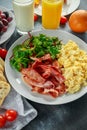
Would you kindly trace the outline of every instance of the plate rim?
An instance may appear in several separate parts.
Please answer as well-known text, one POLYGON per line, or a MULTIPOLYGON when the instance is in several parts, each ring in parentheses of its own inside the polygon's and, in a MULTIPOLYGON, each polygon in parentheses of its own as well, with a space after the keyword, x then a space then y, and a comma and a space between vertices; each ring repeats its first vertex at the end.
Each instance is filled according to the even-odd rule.
POLYGON ((3 10, 4 12, 4 10, 8 12, 9 12, 10 16, 12 16, 13 19, 10 24, 11 27, 6 30, 8 31, 4 32, 5 33, 0 36, 0 45, 4 44, 6 41, 6 44, 9 39, 10 39, 14 32, 16 27, 14 14, 11 12, 12 11, 7 8, 0 5, 0 10, 3 10), (8 37, 5 37, 6 34, 8 37), (11 28, 12 26, 12 30, 11 28), (12 33, 9 33, 10 32, 12 33), (2 41, 1 42, 1 40, 2 40, 2 41))
MULTIPOLYGON (((80 4, 80 0, 77 0, 78 3, 76 7, 74 8, 76 9, 74 9, 68 13, 64 13, 62 10, 62 15, 65 16, 69 15, 70 14, 78 8, 80 4)), ((39 13, 40 10, 37 8, 41 8, 41 5, 40 5, 35 8, 34 6, 34 13, 38 14, 36 15, 42 16, 42 13, 41 12, 39 13)), ((72 1, 77 1, 75 0, 70 0, 72 1)), ((68 6, 70 5, 66 5, 64 6, 68 6)), ((73 2, 73 3, 74 3, 75 2, 73 2)))
MULTIPOLYGON (((9 54, 11 50, 13 47, 14 46, 15 46, 17 42, 18 42, 22 39, 26 40, 24 39, 28 37, 28 35, 23 35, 25 36, 22 36, 15 41, 9 49, 5 60, 5 71, 7 78, 10 83, 15 90, 21 95, 29 100, 30 100, 37 103, 48 105, 56 105, 65 104, 76 100, 80 98, 87 93, 87 87, 84 87, 84 89, 82 88, 81 92, 80 90, 80 95, 78 94, 79 92, 75 94, 72 95, 77 95, 74 99, 72 98, 68 100, 66 100, 66 102, 62 100, 62 98, 61 97, 56 98, 54 102, 54 100, 50 102, 49 98, 46 102, 46 98, 45 101, 42 94, 41 97, 38 98, 40 99, 38 102, 37 98, 36 100, 34 96, 31 96, 31 98, 27 96, 26 97, 26 93, 25 95, 19 91, 19 90, 14 87, 16 86, 12 83, 11 79, 8 78, 10 76, 8 72, 10 70, 7 68, 7 64, 9 64, 9 59, 8 61, 9 55, 9 54), (62 102, 58 101, 60 102, 57 102, 57 98, 59 101, 59 98, 60 98, 62 102), (84 90, 85 88, 85 92, 84 90)), ((85 44, 87 49, 87 44, 81 39, 73 34, 70 33, 62 30, 55 30, 57 34, 58 33, 64 33, 69 35, 70 36, 74 36, 72 37, 77 38, 77 41, 79 39, 80 40, 82 44, 84 44, 85 47, 85 44)), ((36 34, 38 31, 38 33, 43 32, 49 33, 47 32, 52 31, 54 30, 37 30, 35 31, 34 31, 30 34, 36 34)), ((63 97, 65 95, 61 96, 63 97)), ((72 97, 71 94, 70 96, 72 97)))

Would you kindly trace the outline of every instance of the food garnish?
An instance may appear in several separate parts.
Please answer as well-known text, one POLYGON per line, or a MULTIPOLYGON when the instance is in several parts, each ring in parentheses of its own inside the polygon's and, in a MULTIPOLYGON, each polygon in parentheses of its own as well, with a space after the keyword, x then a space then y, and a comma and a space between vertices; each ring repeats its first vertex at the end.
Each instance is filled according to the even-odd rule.
POLYGON ((64 44, 63 44, 61 40, 57 39, 59 38, 57 37, 46 36, 45 34, 40 34, 37 36, 31 36, 29 33, 29 36, 30 38, 26 40, 21 44, 18 45, 13 48, 13 54, 10 59, 10 63, 12 68, 14 68, 21 73, 21 77, 24 82, 30 87, 33 92, 37 92, 41 94, 50 95, 55 98, 64 94, 68 93, 70 94, 78 92, 82 87, 87 85, 87 55, 85 51, 81 50, 80 49, 78 45, 73 41, 68 41, 68 43, 64 44))
POLYGON ((43 34, 38 35, 40 36, 32 36, 28 39, 26 40, 21 44, 20 44, 13 48, 13 54, 11 58, 10 59, 10 63, 12 67, 19 71, 21 71, 22 68, 26 68, 29 66, 27 65, 33 62, 33 61, 31 57, 37 57, 37 58, 49 53, 50 54, 52 59, 56 59, 57 55, 60 51, 61 47, 61 41, 57 38, 59 37, 49 37, 43 34))

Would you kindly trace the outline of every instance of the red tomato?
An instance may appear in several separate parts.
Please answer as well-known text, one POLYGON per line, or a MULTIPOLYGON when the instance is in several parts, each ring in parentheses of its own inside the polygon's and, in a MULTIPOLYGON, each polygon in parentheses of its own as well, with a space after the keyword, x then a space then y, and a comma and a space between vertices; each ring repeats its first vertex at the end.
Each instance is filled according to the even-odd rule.
POLYGON ((7 52, 7 50, 5 49, 0 48, 0 57, 4 59, 5 59, 7 52))
POLYGON ((60 24, 65 24, 67 22, 67 18, 64 16, 62 16, 60 20, 60 24))
POLYGON ((7 121, 13 121, 17 118, 18 114, 16 110, 10 109, 8 110, 7 110, 5 114, 6 116, 7 121))
POLYGON ((4 115, 0 115, 0 128, 4 127, 6 122, 6 117, 4 115))
POLYGON ((34 21, 37 21, 38 19, 38 15, 36 14, 34 14, 34 21))

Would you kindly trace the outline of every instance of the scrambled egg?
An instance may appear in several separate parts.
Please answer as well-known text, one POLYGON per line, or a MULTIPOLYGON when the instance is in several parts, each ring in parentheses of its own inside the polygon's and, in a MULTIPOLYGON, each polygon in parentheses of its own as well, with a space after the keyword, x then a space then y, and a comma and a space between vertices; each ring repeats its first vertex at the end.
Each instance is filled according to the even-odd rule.
POLYGON ((74 93, 78 91, 83 87, 81 86, 86 86, 87 84, 87 55, 85 51, 81 50, 77 44, 73 41, 69 40, 67 44, 63 45, 60 53, 58 56, 58 61, 62 69, 62 72, 65 78, 65 84, 67 87, 67 92, 72 93, 74 93))

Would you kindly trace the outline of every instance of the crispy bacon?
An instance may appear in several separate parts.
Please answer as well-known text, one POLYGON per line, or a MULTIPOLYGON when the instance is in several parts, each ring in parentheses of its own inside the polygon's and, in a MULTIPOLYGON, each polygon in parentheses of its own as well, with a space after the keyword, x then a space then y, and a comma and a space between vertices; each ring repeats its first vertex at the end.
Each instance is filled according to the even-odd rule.
POLYGON ((34 80, 31 80, 33 79, 26 76, 23 76, 23 80, 28 84, 32 86, 35 86, 41 88, 50 88, 48 89, 53 88, 56 86, 50 81, 47 81, 43 83, 42 82, 38 82, 34 80))
POLYGON ((24 68, 26 69, 22 69, 22 71, 21 71, 23 75, 33 81, 40 83, 40 82, 43 83, 45 82, 45 80, 38 72, 31 68, 24 68))
POLYGON ((64 94, 66 91, 66 86, 64 84, 65 79, 62 74, 58 64, 57 62, 59 61, 52 61, 51 56, 48 54, 40 58, 33 58, 31 59, 35 60, 33 64, 27 68, 23 69, 22 69, 21 73, 22 73, 23 80, 32 87, 32 91, 34 91, 42 94, 46 94, 50 95, 54 97, 58 97, 60 95, 64 94))

